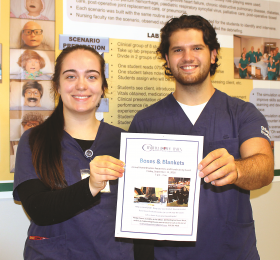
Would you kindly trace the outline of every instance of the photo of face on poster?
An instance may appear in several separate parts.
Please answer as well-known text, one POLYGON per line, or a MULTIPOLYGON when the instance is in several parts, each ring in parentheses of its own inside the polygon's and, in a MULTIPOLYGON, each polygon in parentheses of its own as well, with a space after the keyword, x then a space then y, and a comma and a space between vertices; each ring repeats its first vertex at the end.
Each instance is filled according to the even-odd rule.
POLYGON ((54 72, 54 51, 38 51, 18 49, 10 49, 10 79, 16 79, 39 80, 51 80, 51 77, 54 72))
POLYGON ((29 129, 39 125, 43 123, 48 116, 53 112, 51 111, 11 111, 10 128, 10 172, 14 172, 16 155, 17 148, 19 140, 22 134, 29 129))
POLYGON ((49 20, 54 21, 55 16, 54 7, 55 1, 53 0, 10 0, 10 17, 13 18, 31 19, 34 20, 49 20))
POLYGON ((35 21, 26 19, 22 19, 10 18, 10 26, 12 33, 10 33, 10 49, 21 49, 44 50, 54 50, 55 38, 55 32, 54 34, 55 27, 55 23, 51 21, 45 21, 37 20, 35 21))
POLYGON ((34 110, 32 111, 41 110, 54 110, 54 100, 50 93, 51 89, 51 81, 39 81, 33 80, 27 81, 11 80, 10 85, 10 110, 34 110))

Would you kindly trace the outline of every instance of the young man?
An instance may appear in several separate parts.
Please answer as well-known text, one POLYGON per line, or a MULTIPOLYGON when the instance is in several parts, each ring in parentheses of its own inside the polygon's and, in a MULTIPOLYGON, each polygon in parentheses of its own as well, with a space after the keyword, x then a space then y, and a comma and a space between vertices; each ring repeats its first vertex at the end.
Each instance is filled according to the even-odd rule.
POLYGON ((188 16, 184 15, 179 18, 172 18, 161 30, 161 42, 157 52, 166 61, 164 65, 166 75, 175 77, 176 85, 175 92, 153 105, 139 112, 131 123, 130 132, 174 134, 183 135, 197 135, 204 136, 204 144, 203 159, 198 165, 201 184, 197 240, 196 242, 154 241, 154 255, 155 259, 205 260, 260 259, 256 247, 256 240, 250 200, 250 190, 257 189, 269 184, 273 178, 273 156, 269 141, 268 125, 263 115, 256 109, 254 105, 229 96, 213 87, 210 76, 214 75, 217 67, 217 57, 220 46, 217 40, 215 30, 209 22, 200 16, 188 16))
POLYGON ((249 60, 250 64, 251 63, 253 62, 253 63, 257 62, 257 54, 254 50, 254 48, 252 45, 251 49, 252 50, 248 52, 249 60))
POLYGON ((260 52, 260 48, 259 47, 256 53, 257 61, 260 61, 262 59, 260 57, 264 56, 263 55, 261 51, 260 52))

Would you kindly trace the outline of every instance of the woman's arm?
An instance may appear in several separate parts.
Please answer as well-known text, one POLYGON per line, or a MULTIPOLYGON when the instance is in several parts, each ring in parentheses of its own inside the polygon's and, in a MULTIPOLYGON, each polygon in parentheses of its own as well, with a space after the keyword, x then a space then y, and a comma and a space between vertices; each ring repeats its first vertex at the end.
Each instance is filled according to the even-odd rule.
POLYGON ((94 204, 99 202, 100 196, 100 192, 106 185, 107 181, 116 179, 123 176, 124 168, 123 169, 124 163, 113 157, 104 155, 102 156, 96 156, 90 163, 90 177, 85 179, 65 188, 58 190, 52 190, 46 186, 44 184, 40 179, 34 179, 28 180, 22 183, 16 188, 20 199, 24 208, 36 225, 50 225, 59 223, 67 220, 73 217, 80 212, 93 206, 94 204))
POLYGON ((47 187, 38 179, 34 179, 28 180, 22 183, 16 188, 20 199, 24 208, 34 223, 41 226, 56 224, 67 220, 73 217, 80 212, 89 208, 99 202, 100 196, 98 195, 94 197, 92 195, 89 188, 89 178, 86 178, 68 187, 58 190, 52 191, 47 187))

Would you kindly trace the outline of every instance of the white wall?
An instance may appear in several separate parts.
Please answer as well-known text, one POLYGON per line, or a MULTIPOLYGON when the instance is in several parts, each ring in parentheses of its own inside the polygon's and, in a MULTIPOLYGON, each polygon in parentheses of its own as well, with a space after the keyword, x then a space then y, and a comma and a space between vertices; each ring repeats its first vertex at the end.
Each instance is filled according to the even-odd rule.
POLYGON ((257 245, 260 255, 260 259, 265 260, 280 260, 280 252, 279 248, 280 238, 280 208, 279 204, 280 194, 280 182, 275 182, 259 190, 253 191, 251 193, 251 201, 255 223, 257 239, 257 245))
POLYGON ((27 236, 27 231, 29 224, 29 220, 25 214, 21 205, 15 204, 13 199, 0 199, 0 255, 0 259, 4 260, 19 260, 23 259, 23 251, 25 240, 27 236))

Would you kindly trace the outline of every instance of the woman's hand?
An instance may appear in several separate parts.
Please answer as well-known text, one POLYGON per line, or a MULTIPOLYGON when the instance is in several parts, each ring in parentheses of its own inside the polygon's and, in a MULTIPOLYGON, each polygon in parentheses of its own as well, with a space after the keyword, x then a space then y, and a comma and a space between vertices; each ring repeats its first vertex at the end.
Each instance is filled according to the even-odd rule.
POLYGON ((89 187, 91 192, 93 196, 97 196, 98 192, 105 188, 106 184, 108 180, 114 180, 118 178, 123 176, 125 163, 113 157, 105 155, 102 156, 96 156, 90 163, 90 170, 89 187))

